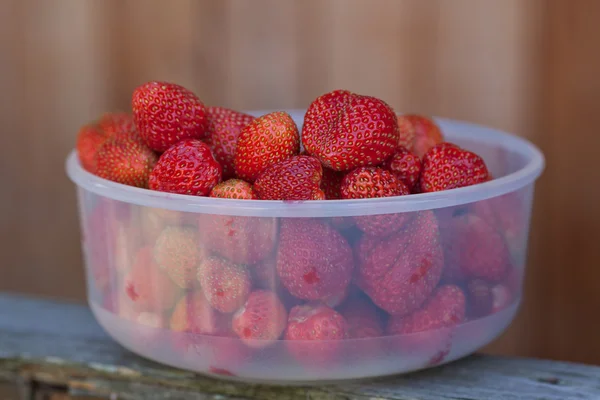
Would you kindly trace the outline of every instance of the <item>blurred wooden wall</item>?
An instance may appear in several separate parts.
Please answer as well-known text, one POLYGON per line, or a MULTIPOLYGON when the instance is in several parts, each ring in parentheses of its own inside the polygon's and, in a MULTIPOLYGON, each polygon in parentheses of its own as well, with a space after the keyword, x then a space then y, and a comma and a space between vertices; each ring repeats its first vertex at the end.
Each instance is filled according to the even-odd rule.
POLYGON ((321 93, 338 87, 382 97, 398 109, 468 120, 511 131, 535 141, 546 154, 548 166, 536 193, 525 303, 516 322, 488 351, 600 363, 600 251, 600 169, 597 164, 600 142, 600 1, 592 0, 369 0, 102 0, 3 0, 0 4, 0 252, 0 289, 85 300, 74 189, 63 173, 64 158, 72 147, 78 126, 106 110, 127 109, 133 87, 150 79, 174 81, 194 89, 205 102, 243 109, 303 107, 321 93))

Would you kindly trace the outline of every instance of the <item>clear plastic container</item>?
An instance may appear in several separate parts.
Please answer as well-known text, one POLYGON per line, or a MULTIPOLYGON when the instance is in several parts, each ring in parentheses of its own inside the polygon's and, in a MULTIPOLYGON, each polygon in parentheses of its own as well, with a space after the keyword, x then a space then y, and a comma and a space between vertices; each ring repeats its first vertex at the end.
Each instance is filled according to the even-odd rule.
MULTIPOLYGON (((253 381, 278 382, 306 382, 362 378, 414 371, 451 361, 476 351, 502 333, 516 314, 521 297, 534 183, 545 165, 541 152, 526 140, 492 129, 461 122, 438 120, 448 140, 483 156, 495 179, 484 184, 442 192, 381 199, 292 202, 217 199, 169 194, 128 187, 93 176, 81 168, 74 151, 67 160, 68 176, 77 184, 88 287, 89 302, 98 321, 115 340, 138 355, 166 364, 206 374, 253 381)), ((303 111, 293 110, 289 112, 301 127, 303 111)))

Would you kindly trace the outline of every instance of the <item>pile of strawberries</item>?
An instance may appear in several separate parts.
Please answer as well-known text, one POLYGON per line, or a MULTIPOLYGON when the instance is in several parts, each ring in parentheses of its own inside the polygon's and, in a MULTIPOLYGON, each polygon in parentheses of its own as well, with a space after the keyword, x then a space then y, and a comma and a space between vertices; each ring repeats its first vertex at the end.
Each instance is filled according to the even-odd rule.
MULTIPOLYGON (((93 276, 94 290, 105 308, 125 319, 173 333, 173 352, 197 349, 202 357, 213 357, 214 371, 230 371, 267 351, 281 351, 308 368, 339 363, 396 352, 419 353, 432 365, 441 362, 451 349, 455 329, 465 322, 494 314, 518 300, 521 278, 521 257, 526 235, 525 206, 517 193, 452 208, 381 215, 323 218, 282 218, 232 216, 182 212, 138 206, 103 198, 84 212, 83 233, 87 264, 93 276), (202 342, 215 336, 236 339, 224 346, 202 342), (395 340, 347 340, 393 336, 395 340)), ((218 107, 207 107, 190 91, 172 84, 150 82, 134 90, 132 114, 107 114, 80 131, 77 148, 81 165, 93 174, 128 185, 173 193, 224 198, 286 200, 361 199, 439 191, 480 183, 492 179, 481 157, 445 141, 439 127, 429 118, 416 115, 397 116, 387 104, 376 98, 339 90, 319 96, 307 109, 301 134, 291 117, 283 111, 256 117, 218 107)), ((496 332, 479 332, 472 335, 492 335, 496 332)))
POLYGON ((90 172, 109 180, 128 185, 171 193, 224 198, 274 200, 311 200, 356 199, 407 195, 413 193, 439 191, 480 183, 491 178, 480 156, 444 141, 441 130, 432 119, 417 115, 397 115, 383 100, 342 90, 326 93, 312 102, 305 115, 302 133, 287 112, 274 112, 255 118, 244 113, 220 107, 206 107, 194 93, 178 85, 160 82, 149 82, 134 90, 132 102, 133 113, 109 113, 79 130, 77 149, 81 165, 90 172))

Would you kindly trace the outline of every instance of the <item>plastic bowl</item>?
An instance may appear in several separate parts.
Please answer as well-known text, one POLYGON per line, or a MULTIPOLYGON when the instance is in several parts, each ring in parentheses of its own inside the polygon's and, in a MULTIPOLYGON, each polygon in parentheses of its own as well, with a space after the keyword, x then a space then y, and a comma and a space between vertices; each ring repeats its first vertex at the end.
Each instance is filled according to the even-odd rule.
MULTIPOLYGON (((523 139, 499 131, 467 123, 437 119, 448 140, 483 156, 495 179, 483 184, 443 192, 391 198, 303 202, 228 200, 168 194, 125 186, 101 179, 81 169, 74 151, 67 159, 68 176, 77 184, 89 301, 98 322, 121 345, 142 356, 169 365, 206 374, 253 381, 278 382, 306 382, 362 378, 408 372, 442 364, 470 354, 493 340, 508 326, 517 311, 521 297, 534 183, 544 168, 544 158, 535 146, 523 139)), ((303 110, 290 110, 299 128, 302 124, 303 110)))

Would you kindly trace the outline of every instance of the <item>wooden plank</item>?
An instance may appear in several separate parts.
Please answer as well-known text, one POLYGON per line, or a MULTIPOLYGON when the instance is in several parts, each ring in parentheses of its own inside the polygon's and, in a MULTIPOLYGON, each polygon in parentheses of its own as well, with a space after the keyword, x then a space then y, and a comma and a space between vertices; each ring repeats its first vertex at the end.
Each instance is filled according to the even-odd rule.
POLYGON ((203 377, 191 372, 166 367, 143 359, 121 348, 102 331, 87 308, 76 304, 7 295, 0 295, 0 379, 14 379, 18 377, 54 387, 64 386, 71 395, 139 399, 243 399, 347 399, 364 400, 368 399, 391 400, 472 399, 591 399, 600 398, 600 367, 538 360, 484 356, 473 356, 445 366, 414 374, 359 382, 355 381, 331 385, 287 387, 237 383, 203 377))

